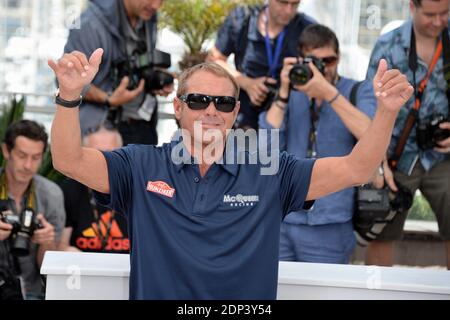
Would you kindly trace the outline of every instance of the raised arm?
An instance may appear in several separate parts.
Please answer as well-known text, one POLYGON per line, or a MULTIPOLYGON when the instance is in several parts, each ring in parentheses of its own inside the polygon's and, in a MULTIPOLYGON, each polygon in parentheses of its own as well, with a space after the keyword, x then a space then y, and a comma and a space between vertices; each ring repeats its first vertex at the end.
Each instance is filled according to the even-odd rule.
POLYGON ((366 131, 348 156, 332 158, 324 158, 317 160, 314 166, 307 198, 308 200, 315 199, 348 187, 361 184, 368 182, 380 164, 384 157, 389 143, 396 118, 400 109, 409 99, 413 92, 413 88, 408 82, 407 78, 396 69, 387 70, 387 62, 383 59, 380 61, 377 73, 374 78, 373 84, 378 103, 377 111, 373 120, 368 130, 366 131))
MULTIPOLYGON (((55 169, 68 176, 93 189, 103 193, 109 193, 109 181, 106 161, 103 155, 100 151, 94 149, 81 147, 81 134, 79 120, 79 108, 67 108, 56 104, 56 113, 52 124, 51 137, 51 147, 53 164, 55 169)), ((83 53, 75 51, 63 55, 63 57, 56 62, 52 60, 48 60, 48 65, 52 68, 57 78, 59 85, 59 95, 63 100, 73 101, 79 98, 83 88, 90 83, 98 71, 104 49, 96 49, 88 60, 83 53)))

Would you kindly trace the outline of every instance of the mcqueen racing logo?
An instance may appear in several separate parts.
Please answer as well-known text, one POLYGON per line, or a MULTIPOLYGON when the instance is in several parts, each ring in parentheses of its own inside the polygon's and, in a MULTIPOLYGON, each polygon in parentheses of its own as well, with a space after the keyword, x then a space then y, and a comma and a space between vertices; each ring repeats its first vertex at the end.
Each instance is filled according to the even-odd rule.
POLYGON ((229 206, 234 207, 239 207, 252 206, 256 205, 259 201, 259 196, 257 195, 246 195, 238 194, 234 196, 228 195, 224 195, 223 202, 225 204, 229 204, 229 206))

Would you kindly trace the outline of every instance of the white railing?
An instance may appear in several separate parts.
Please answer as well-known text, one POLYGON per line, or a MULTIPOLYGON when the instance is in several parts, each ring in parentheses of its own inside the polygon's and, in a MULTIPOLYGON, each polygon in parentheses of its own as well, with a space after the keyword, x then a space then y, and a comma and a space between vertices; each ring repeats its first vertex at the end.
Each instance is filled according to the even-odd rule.
MULTIPOLYGON (((355 300, 366 299, 370 300, 387 299, 441 299, 450 300, 450 272, 445 270, 398 267, 381 267, 354 265, 317 264, 293 262, 279 262, 278 299, 284 300, 311 299, 334 299, 355 300)), ((128 283, 130 266, 128 254, 85 253, 71 252, 46 252, 40 274, 47 275, 46 300, 69 300, 112 299, 121 300, 128 299, 128 283)))

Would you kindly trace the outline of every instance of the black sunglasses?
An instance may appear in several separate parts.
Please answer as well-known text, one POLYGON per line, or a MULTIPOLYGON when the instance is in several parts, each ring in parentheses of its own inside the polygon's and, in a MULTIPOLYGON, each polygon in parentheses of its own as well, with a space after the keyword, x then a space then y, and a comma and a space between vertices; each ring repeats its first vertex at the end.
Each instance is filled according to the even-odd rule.
MULTIPOLYGON (((329 56, 321 58, 316 57, 312 56, 307 56, 309 57, 319 61, 325 66, 333 66, 338 61, 338 57, 336 56, 329 56)), ((305 57, 301 55, 301 56, 304 60, 305 57)))
POLYGON ((329 65, 333 65, 337 62, 338 58, 337 56, 330 56, 321 58, 320 59, 324 64, 328 66, 329 65))
POLYGON ((179 97, 179 99, 186 103, 190 109, 195 110, 200 110, 207 109, 210 103, 213 102, 215 106, 218 111, 228 113, 233 111, 236 105, 236 98, 229 96, 211 96, 202 94, 193 93, 189 94, 186 94, 179 97))
POLYGON ((338 58, 339 57, 333 56, 329 56, 327 57, 319 58, 315 58, 320 61, 326 66, 331 66, 335 64, 337 62, 338 58))

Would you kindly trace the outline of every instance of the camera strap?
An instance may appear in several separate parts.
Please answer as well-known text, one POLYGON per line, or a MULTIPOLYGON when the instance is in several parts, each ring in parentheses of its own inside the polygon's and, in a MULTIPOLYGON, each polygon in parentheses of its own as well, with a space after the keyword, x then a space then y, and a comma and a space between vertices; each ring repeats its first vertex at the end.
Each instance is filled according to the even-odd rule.
POLYGON ((319 119, 319 112, 316 108, 316 100, 314 97, 310 102, 310 128, 308 138, 308 145, 306 158, 315 158, 317 154, 316 144, 317 142, 317 126, 319 119))
MULTIPOLYGON (((32 179, 24 195, 25 197, 25 206, 32 209, 36 212, 37 212, 35 188, 34 180, 32 179)), ((0 176, 0 201, 9 201, 7 180, 5 171, 4 169, 0 176)))
POLYGON ((449 98, 450 65, 446 65, 446 61, 449 57, 449 50, 448 31, 446 27, 442 33, 442 40, 439 42, 434 54, 433 58, 429 66, 428 71, 425 77, 417 87, 416 74, 418 64, 418 60, 416 42, 414 27, 411 28, 411 38, 408 65, 413 72, 414 90, 415 100, 413 108, 411 108, 396 146, 395 146, 393 155, 389 158, 388 163, 392 170, 395 170, 397 166, 409 136, 417 120, 422 98, 430 77, 439 59, 443 50, 443 42, 448 47, 444 49, 444 77, 447 73, 446 79, 448 84, 446 93, 449 98))

